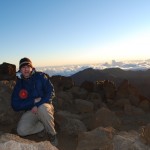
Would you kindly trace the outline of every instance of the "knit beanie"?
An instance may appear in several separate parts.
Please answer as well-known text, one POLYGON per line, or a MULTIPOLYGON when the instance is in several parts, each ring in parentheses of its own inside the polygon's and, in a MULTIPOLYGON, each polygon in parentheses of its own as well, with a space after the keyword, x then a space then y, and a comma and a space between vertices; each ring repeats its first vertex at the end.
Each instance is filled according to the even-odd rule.
POLYGON ((31 66, 29 67, 33 68, 31 60, 28 58, 25 57, 23 58, 19 61, 19 69, 22 69, 20 68, 26 65, 31 66))

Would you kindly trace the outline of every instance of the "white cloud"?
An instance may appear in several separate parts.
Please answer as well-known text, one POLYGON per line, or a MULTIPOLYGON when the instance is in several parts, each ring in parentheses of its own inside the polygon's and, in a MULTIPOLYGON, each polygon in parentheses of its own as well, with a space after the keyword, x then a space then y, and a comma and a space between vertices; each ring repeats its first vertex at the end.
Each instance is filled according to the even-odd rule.
POLYGON ((150 68, 150 59, 146 60, 142 60, 126 61, 118 61, 112 60, 112 62, 110 63, 106 63, 108 62, 104 63, 97 64, 81 65, 74 65, 60 66, 56 66, 42 67, 36 68, 37 70, 45 72, 51 76, 56 75, 69 76, 75 73, 85 69, 88 68, 101 69, 110 68, 114 68, 118 67, 122 69, 131 70, 144 70, 150 68))

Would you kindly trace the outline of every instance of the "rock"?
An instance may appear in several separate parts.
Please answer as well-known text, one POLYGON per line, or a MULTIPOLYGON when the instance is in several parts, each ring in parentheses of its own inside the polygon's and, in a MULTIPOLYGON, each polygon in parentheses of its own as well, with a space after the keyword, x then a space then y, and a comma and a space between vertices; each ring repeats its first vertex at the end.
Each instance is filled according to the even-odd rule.
POLYGON ((15 83, 14 81, 0 81, 0 124, 5 125, 17 124, 15 123, 17 122, 20 115, 19 113, 14 112, 11 106, 11 97, 12 89, 15 83))
MULTIPOLYGON (((140 96, 140 92, 139 91, 136 87, 131 84, 130 84, 128 80, 123 80, 123 81, 119 86, 117 90, 116 99, 123 98, 129 98, 130 95, 132 99, 132 96, 139 97, 140 96)), ((135 101, 131 101, 134 103, 137 104, 137 102, 135 103, 135 101)))
POLYGON ((0 80, 15 80, 16 78, 16 66, 12 64, 6 63, 4 61, 4 63, 0 65, 0 80))
POLYGON ((78 139, 79 142, 78 143, 76 150, 113 150, 112 138, 113 138, 115 131, 116 130, 111 127, 106 128, 101 127, 97 128, 89 132, 84 132, 79 134, 78 139))
POLYGON ((114 128, 119 128, 121 124, 121 122, 119 118, 115 115, 115 113, 106 108, 102 107, 104 108, 99 109, 96 113, 94 119, 93 117, 93 121, 91 121, 91 127, 94 128, 98 127, 99 126, 105 127, 112 126, 114 128))
POLYGON ((105 80, 103 84, 104 91, 105 93, 106 99, 114 99, 114 98, 116 94, 116 84, 115 86, 114 82, 107 80, 105 80))
POLYGON ((141 128, 140 136, 144 142, 145 143, 149 145, 150 145, 150 123, 145 126, 141 128))
POLYGON ((140 101, 139 97, 138 96, 129 94, 129 98, 132 105, 137 106, 138 106, 138 105, 140 101))
POLYGON ((73 136, 77 136, 79 133, 87 131, 87 130, 84 124, 80 120, 76 119, 71 119, 67 118, 69 119, 65 119, 60 126, 61 133, 62 131, 64 135, 65 134, 73 136))
POLYGON ((146 112, 150 110, 150 102, 149 101, 145 99, 146 100, 141 101, 139 105, 137 106, 139 107, 145 111, 146 111, 146 112))
POLYGON ((95 111, 103 106, 102 98, 100 94, 96 93, 92 92, 94 93, 89 93, 87 100, 93 103, 94 105, 94 111, 95 111))
POLYGON ((71 89, 74 85, 74 83, 72 79, 73 78, 57 75, 59 76, 54 76, 50 77, 50 79, 53 84, 55 88, 56 92, 60 90, 66 90, 71 89))
POLYGON ((141 141, 139 137, 139 134, 136 132, 121 132, 119 133, 113 137, 113 142, 114 146, 113 150, 150 150, 150 148, 143 143, 141 141))
POLYGON ((66 110, 70 110, 70 112, 73 104, 73 97, 71 92, 65 91, 59 91, 61 92, 57 92, 56 100, 54 101, 57 101, 57 106, 55 106, 59 108, 58 109, 66 110))
POLYGON ((127 104, 124 106, 124 110, 125 114, 130 115, 141 115, 146 113, 140 108, 133 106, 129 104, 127 104))
POLYGON ((81 85, 80 87, 88 91, 89 92, 93 92, 94 88, 94 83, 89 81, 84 81, 81 85))
POLYGON ((74 98, 86 99, 88 95, 88 93, 85 89, 75 86, 69 90, 72 94, 74 98))
POLYGON ((84 100, 80 99, 76 99, 75 102, 75 106, 78 112, 81 113, 93 112, 94 106, 95 105, 91 102, 84 100))
POLYGON ((62 123, 67 119, 76 119, 81 120, 81 116, 77 115, 78 114, 73 114, 69 112, 65 111, 61 111, 61 110, 55 113, 55 121, 60 127, 62 123))
POLYGON ((36 142, 28 140, 21 138, 18 136, 11 134, 7 133, 0 136, 0 150, 58 150, 57 148, 52 145, 49 141, 40 142, 36 142))
POLYGON ((104 101, 106 100, 104 99, 113 99, 115 97, 116 93, 116 84, 115 86, 114 82, 107 80, 103 80, 105 81, 96 81, 96 88, 95 86, 96 91, 100 93, 104 101))
POLYGON ((130 100, 127 98, 119 98, 121 99, 117 99, 114 104, 115 107, 122 108, 123 109, 125 105, 130 105, 130 100))

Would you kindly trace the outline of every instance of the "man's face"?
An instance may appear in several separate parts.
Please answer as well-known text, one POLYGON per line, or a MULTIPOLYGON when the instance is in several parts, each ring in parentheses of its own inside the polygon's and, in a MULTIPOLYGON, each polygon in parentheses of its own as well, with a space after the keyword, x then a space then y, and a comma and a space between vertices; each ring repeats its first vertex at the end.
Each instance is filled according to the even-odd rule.
POLYGON ((26 65, 22 67, 21 68, 20 70, 24 78, 29 78, 31 74, 32 70, 32 68, 30 66, 26 65))

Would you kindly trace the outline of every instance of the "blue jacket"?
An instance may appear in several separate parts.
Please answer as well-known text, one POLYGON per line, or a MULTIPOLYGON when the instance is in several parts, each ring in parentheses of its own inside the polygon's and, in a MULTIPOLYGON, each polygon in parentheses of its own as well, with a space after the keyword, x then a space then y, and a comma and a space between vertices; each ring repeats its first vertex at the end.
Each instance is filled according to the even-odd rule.
POLYGON ((26 79, 18 79, 14 88, 11 98, 11 104, 12 108, 16 111, 27 110, 31 110, 34 106, 38 106, 37 107, 44 103, 49 103, 52 99, 54 95, 54 89, 52 84, 49 80, 49 79, 46 74, 45 74, 41 72, 35 72, 30 78, 26 79), (20 94, 19 94, 22 89, 26 90, 27 92, 27 97, 25 98, 21 98, 20 94), (36 103, 34 103, 34 99, 41 97, 41 101, 36 103))

